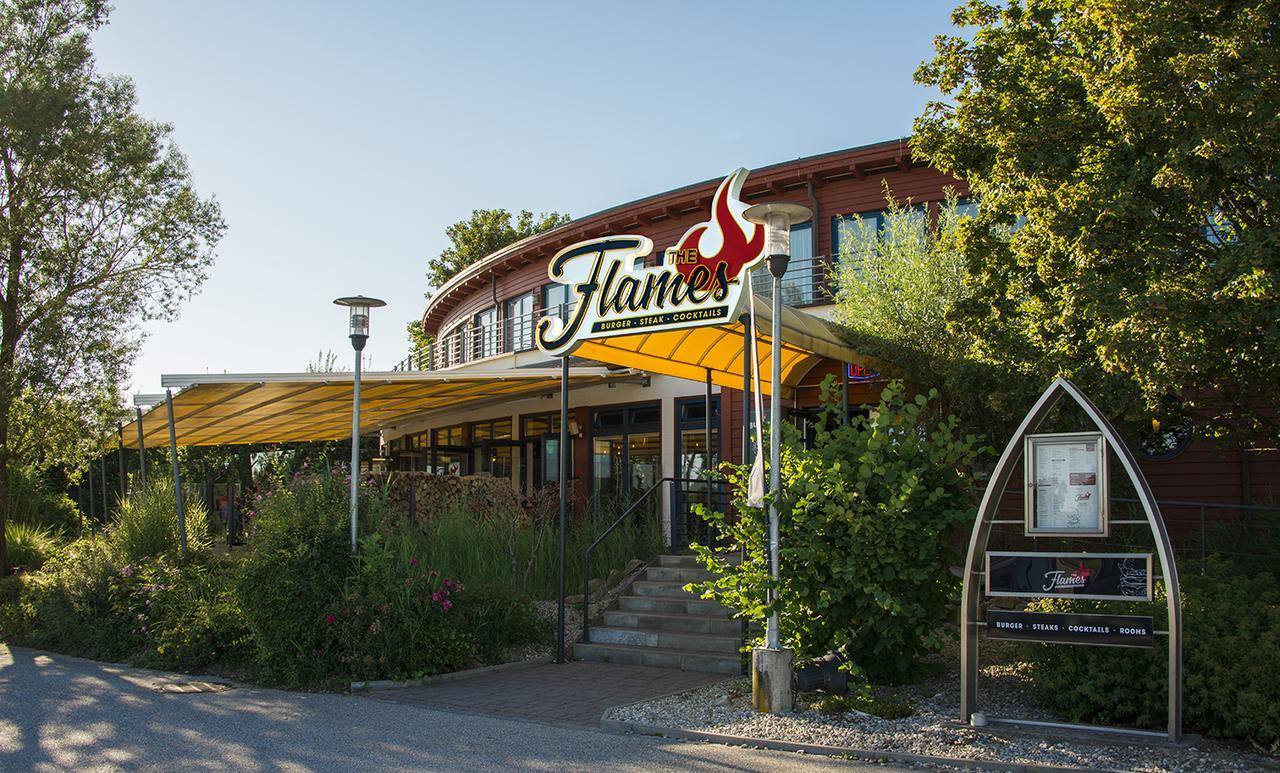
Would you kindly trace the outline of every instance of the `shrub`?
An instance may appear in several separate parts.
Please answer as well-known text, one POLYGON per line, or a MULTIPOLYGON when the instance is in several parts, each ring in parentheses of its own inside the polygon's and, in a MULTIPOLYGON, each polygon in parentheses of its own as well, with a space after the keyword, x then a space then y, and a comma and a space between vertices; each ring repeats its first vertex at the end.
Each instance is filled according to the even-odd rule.
POLYGON ((38 570, 55 551, 58 543, 53 530, 47 526, 39 526, 10 520, 5 523, 4 530, 10 565, 16 568, 22 568, 29 571, 38 570))
POLYGON ((328 664, 315 656, 325 646, 319 621, 341 595, 347 578, 354 568, 348 535, 349 491, 342 477, 322 476, 278 489, 258 502, 249 523, 247 546, 235 583, 235 591, 253 647, 257 677, 271 684, 298 685, 324 682, 329 676, 328 664))
MULTIPOLYGON (((1184 720, 1188 727, 1213 736, 1247 739, 1274 750, 1280 741, 1280 598, 1273 575, 1266 573, 1243 574, 1222 561, 1211 561, 1204 574, 1189 573, 1182 579, 1184 642, 1184 720)), ((1130 724, 1162 730, 1167 721, 1167 637, 1157 637, 1155 651, 1044 644, 1027 646, 1035 684, 1049 704, 1072 720, 1111 724, 1130 724)), ((1027 606, 1034 611, 1123 614, 1136 614, 1132 604, 1044 598, 1027 606)), ((1153 614, 1156 630, 1167 630, 1167 611, 1162 586, 1158 585, 1153 614)))
MULTIPOLYGON (((125 563, 138 563, 148 558, 180 553, 179 525, 172 481, 159 475, 148 481, 147 486, 135 489, 120 505, 106 530, 107 541, 125 563)), ((184 501, 185 522, 189 549, 196 552, 207 549, 211 543, 208 516, 204 504, 198 500, 184 501)))
POLYGON ((40 571, 21 575, 17 602, 11 606, 3 621, 5 638, 14 642, 96 659, 125 660, 142 649, 143 633, 130 600, 138 582, 131 571, 121 571, 113 559, 113 552, 102 537, 89 537, 76 540, 55 552, 40 571))
POLYGON ((11 463, 8 468, 9 496, 6 522, 14 521, 47 527, 54 532, 66 535, 78 534, 81 524, 81 514, 75 502, 63 491, 56 488, 41 475, 11 463))
MULTIPOLYGON (((876 678, 894 681, 914 676, 920 656, 941 647, 939 624, 950 616, 946 609, 956 596, 957 583, 948 571, 956 553, 950 536, 953 527, 973 519, 972 480, 966 472, 980 454, 976 438, 957 436, 954 416, 935 423, 928 422, 929 400, 922 396, 906 402, 901 383, 889 384, 872 414, 832 428, 831 378, 824 385, 828 419, 818 431, 813 449, 801 449, 788 441, 781 463, 786 499, 780 503, 781 568, 775 606, 780 615, 782 637, 800 659, 818 657, 832 650, 842 651, 852 671, 862 670, 876 678)), ((712 523, 734 548, 745 547, 746 559, 736 565, 709 547, 697 546, 701 562, 720 576, 695 587, 752 620, 763 621, 769 610, 765 596, 771 584, 768 571, 765 512, 746 505, 747 468, 729 468, 740 518, 713 513, 712 523)))
POLYGON ((226 562, 189 562, 181 565, 162 559, 137 569, 138 584, 132 598, 132 610, 144 630, 145 650, 140 657, 142 664, 155 667, 187 671, 215 665, 240 665, 248 662, 250 637, 232 583, 232 565, 226 562))

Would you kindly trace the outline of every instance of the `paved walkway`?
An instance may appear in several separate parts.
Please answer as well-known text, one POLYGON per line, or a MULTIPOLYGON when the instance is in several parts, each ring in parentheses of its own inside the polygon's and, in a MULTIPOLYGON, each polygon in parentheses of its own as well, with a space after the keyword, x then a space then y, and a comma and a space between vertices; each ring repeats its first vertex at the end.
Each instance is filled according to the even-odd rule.
POLYGON ((557 724, 596 726, 605 710, 611 707, 659 697, 724 680, 727 676, 631 665, 576 661, 563 664, 543 664, 467 677, 430 686, 400 688, 370 693, 368 697, 378 700, 557 724))
POLYGON ((525 770, 642 773, 702 771, 721 773, 800 773, 886 770, 871 764, 795 754, 609 733, 444 711, 333 694, 314 694, 241 687, 220 692, 186 693, 161 689, 191 678, 0 646, 0 771, 246 771, 375 771, 433 770, 508 773, 525 770))

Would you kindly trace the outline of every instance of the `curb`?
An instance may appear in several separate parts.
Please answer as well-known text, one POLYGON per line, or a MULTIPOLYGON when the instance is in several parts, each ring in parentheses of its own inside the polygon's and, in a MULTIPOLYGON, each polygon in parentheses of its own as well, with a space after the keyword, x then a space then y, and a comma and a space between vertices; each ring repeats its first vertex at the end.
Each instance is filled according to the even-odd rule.
POLYGON ((920 765, 944 765, 975 770, 998 771, 1010 771, 1018 773, 1057 773, 1082 770, 1078 768, 1047 766, 1019 763, 1004 763, 981 760, 919 755, 903 752, 869 750, 738 736, 607 719, 601 718, 600 729, 610 732, 657 736, 735 746, 741 746, 863 760, 875 762, 897 762, 920 765))
POLYGON ((352 682, 349 689, 350 693, 384 691, 412 687, 429 686, 512 670, 516 670, 551 663, 554 658, 548 657, 541 657, 527 660, 510 662, 447 673, 411 680, 398 681, 394 680, 380 680, 352 682))

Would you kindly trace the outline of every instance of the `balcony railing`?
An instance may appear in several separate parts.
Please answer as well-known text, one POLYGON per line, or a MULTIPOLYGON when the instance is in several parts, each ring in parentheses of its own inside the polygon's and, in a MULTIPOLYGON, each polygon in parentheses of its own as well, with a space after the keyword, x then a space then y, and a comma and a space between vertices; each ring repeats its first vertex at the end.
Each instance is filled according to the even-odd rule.
MULTIPOLYGON (((564 316, 572 311, 574 303, 541 310, 483 325, 468 323, 412 352, 393 368, 398 371, 427 371, 440 370, 501 355, 536 349, 535 334, 538 320, 544 316, 564 316)), ((831 303, 830 262, 824 257, 792 259, 783 280, 782 293, 785 305, 800 307, 831 303)), ((762 265, 752 272, 752 287, 754 292, 768 297, 771 292, 771 277, 766 266, 762 265)))

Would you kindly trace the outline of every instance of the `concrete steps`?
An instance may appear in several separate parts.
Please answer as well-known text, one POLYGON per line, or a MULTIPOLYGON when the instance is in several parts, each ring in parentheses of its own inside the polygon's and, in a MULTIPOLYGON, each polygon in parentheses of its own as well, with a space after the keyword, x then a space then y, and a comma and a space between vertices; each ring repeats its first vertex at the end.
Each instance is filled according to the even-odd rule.
POLYGON ((684 590, 685 584, 711 579, 712 575, 698 565, 694 556, 663 555, 632 584, 630 595, 621 596, 614 607, 603 612, 603 623, 589 628, 590 641, 574 644, 574 657, 595 661, 653 666, 711 673, 742 674, 742 623, 732 618, 733 612, 714 601, 701 599, 694 593, 684 590))

